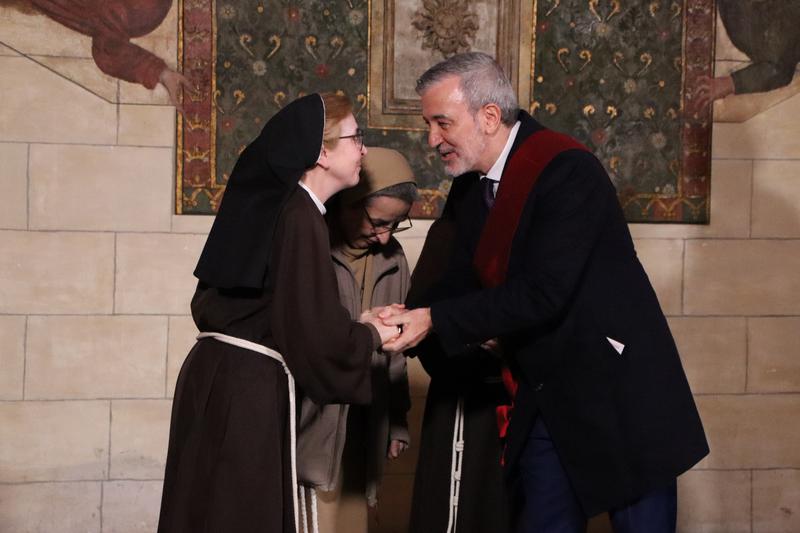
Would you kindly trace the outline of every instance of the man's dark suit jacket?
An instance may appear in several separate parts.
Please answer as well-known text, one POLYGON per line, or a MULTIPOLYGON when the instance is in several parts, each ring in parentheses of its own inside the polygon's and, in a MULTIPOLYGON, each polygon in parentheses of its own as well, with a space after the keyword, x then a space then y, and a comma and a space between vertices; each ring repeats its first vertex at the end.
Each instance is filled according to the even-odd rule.
MULTIPOLYGON (((512 482, 517 461, 537 416, 542 416, 581 505, 588 516, 627 504, 650 490, 666 485, 709 453, 704 432, 674 341, 648 278, 639 261, 614 188, 600 162, 588 152, 572 150, 557 156, 542 172, 528 198, 515 235, 505 282, 496 288, 481 289, 473 264, 474 254, 486 217, 475 173, 458 178, 474 182, 455 212, 458 234, 447 276, 429 296, 434 333, 448 357, 466 356, 478 342, 500 337, 520 386, 507 440, 506 463, 512 482), (625 344, 621 355, 607 338, 625 344)), ((522 111, 521 126, 508 160, 528 136, 543 127, 522 111)))

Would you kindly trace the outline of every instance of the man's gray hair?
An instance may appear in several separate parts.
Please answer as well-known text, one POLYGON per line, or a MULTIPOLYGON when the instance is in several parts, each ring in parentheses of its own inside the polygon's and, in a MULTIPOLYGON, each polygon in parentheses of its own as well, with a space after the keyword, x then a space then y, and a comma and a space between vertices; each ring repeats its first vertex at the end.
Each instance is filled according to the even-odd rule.
POLYGON ((402 183, 398 183, 372 193, 365 198, 365 203, 369 206, 369 202, 374 198, 381 197, 388 197, 398 199, 409 204, 413 204, 418 197, 417 188, 416 184, 412 182, 404 182, 402 183))
POLYGON ((420 96, 432 86, 451 76, 458 76, 460 80, 460 87, 465 97, 468 107, 473 114, 485 105, 492 103, 497 105, 501 111, 501 119, 503 124, 510 126, 516 122, 519 109, 517 97, 509 80, 498 63, 490 55, 480 52, 470 52, 455 55, 429 68, 417 81, 415 90, 420 96))

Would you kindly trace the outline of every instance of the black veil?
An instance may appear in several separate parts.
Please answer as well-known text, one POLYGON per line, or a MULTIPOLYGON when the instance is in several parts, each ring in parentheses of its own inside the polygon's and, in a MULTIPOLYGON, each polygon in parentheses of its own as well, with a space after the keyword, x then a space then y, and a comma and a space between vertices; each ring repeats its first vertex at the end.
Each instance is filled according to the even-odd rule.
POLYGON ((312 94, 295 100, 276 113, 266 124, 258 137, 246 147, 235 164, 217 214, 194 274, 205 285, 218 288, 263 288, 266 279, 274 230, 284 203, 304 173, 316 164, 321 151, 325 118, 324 104, 320 94, 312 94))

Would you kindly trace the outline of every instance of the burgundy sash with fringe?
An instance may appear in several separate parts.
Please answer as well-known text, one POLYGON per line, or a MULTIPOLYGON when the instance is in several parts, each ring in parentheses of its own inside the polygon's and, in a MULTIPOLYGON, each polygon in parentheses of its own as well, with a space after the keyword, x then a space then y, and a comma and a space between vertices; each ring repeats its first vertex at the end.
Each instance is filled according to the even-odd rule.
MULTIPOLYGON (((503 174, 496 196, 495 203, 489 214, 477 247, 474 264, 483 286, 488 288, 497 286, 505 282, 513 239, 516 233, 525 204, 534 185, 542 172, 552 160, 564 151, 575 149, 589 151, 586 147, 570 137, 547 129, 542 129, 529 136, 519 147, 509 161, 503 174)), ((505 437, 513 408, 513 401, 517 391, 517 383, 508 367, 504 365, 502 373, 503 382, 512 400, 510 405, 497 406, 497 420, 500 437, 505 437)))

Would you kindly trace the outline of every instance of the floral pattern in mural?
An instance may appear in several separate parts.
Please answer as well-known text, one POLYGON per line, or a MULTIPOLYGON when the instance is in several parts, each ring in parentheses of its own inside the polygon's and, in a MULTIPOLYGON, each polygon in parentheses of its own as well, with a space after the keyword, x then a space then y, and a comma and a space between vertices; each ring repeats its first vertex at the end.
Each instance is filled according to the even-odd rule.
POLYGON ((707 109, 688 113, 684 99, 684 51, 688 52, 689 72, 706 72, 710 67, 713 12, 710 0, 689 2, 690 12, 684 13, 685 3, 677 0, 632 1, 612 0, 544 0, 539 2, 536 24, 536 39, 531 112, 543 124, 575 136, 587 145, 602 161, 614 182, 629 221, 705 222, 708 218, 708 187, 710 152, 710 117, 707 109), (694 50, 685 50, 683 39, 686 29, 695 28, 694 50))
POLYGON ((423 6, 416 13, 412 24, 422 34, 422 48, 437 50, 446 58, 456 54, 470 51, 471 45, 480 26, 477 14, 470 12, 469 0, 423 0, 423 6))
MULTIPOLYGON (((712 0, 539 0, 535 3, 531 113, 547 126, 574 135, 594 151, 609 171, 629 221, 707 222, 708 218, 711 116, 693 102, 693 92, 684 90, 711 72, 714 14, 712 0)), ((366 0, 262 0, 253 2, 238 0, 182 0, 180 58, 183 70, 201 90, 184 103, 186 113, 178 122, 178 213, 213 213, 217 209, 226 181, 240 152, 283 104, 311 91, 334 91, 348 95, 356 105, 356 116, 363 128, 366 122, 370 1, 366 0)), ((421 186, 421 199, 413 209, 414 216, 435 217, 444 203, 450 184, 435 153, 427 147, 425 132, 411 129, 367 128, 366 144, 393 147, 408 156, 421 186)), ((446 56, 467 48, 480 25, 467 0, 423 0, 415 5, 417 31, 421 31, 421 46, 428 46, 446 56)))

